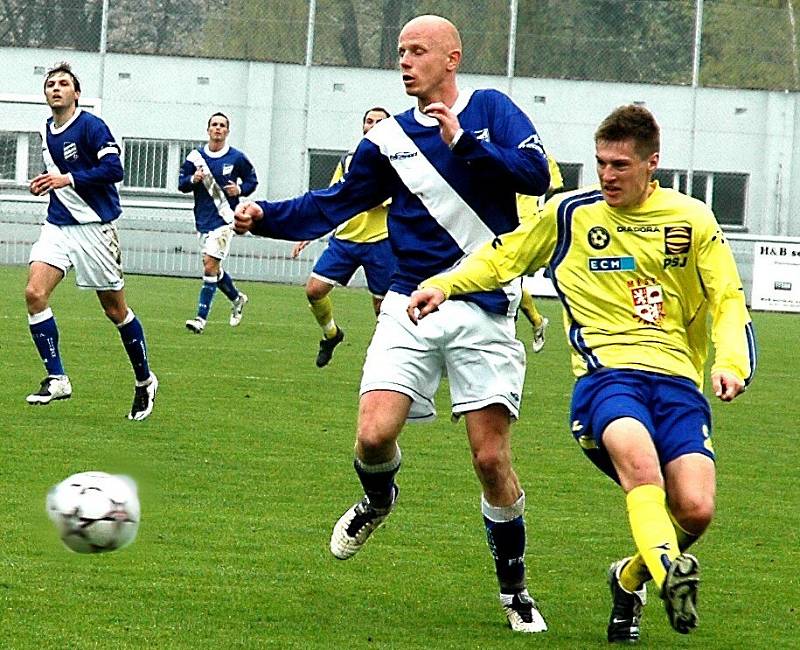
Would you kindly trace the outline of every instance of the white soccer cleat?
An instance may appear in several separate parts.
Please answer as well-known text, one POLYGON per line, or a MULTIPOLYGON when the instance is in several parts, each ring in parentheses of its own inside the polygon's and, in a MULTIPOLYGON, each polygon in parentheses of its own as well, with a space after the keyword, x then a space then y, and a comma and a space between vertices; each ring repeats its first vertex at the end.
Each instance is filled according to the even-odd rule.
POLYGON ((533 339, 531 345, 533 353, 539 353, 543 348, 545 344, 545 336, 546 330, 549 324, 549 319, 543 316, 540 325, 534 328, 533 333, 533 339))
POLYGON ((500 594, 500 600, 507 617, 509 625, 513 631, 527 633, 539 633, 547 631, 547 625, 534 600, 526 589, 515 594, 500 594))
POLYGON ((239 325, 242 319, 244 306, 250 301, 246 294, 239 292, 238 297, 232 302, 231 313, 229 323, 231 327, 235 327, 239 325))
POLYGON ((195 317, 197 318, 190 319, 185 322, 185 325, 187 329, 196 334, 202 334, 204 330, 206 324, 206 320, 200 317, 195 317))
POLYGON ((377 510, 371 505, 367 496, 347 510, 340 518, 335 525, 330 539, 330 550, 335 557, 342 560, 348 559, 357 553, 364 545, 371 534, 382 525, 393 509, 396 502, 399 490, 395 484, 392 504, 387 510, 377 510))
POLYGON ((39 391, 28 395, 26 399, 27 403, 33 405, 45 405, 55 400, 70 399, 72 392, 71 383, 67 375, 49 375, 41 381, 39 391))
POLYGON ((149 416, 153 409, 159 383, 155 374, 151 372, 149 383, 141 386, 136 386, 134 398, 130 413, 128 415, 128 419, 139 421, 143 420, 149 416))

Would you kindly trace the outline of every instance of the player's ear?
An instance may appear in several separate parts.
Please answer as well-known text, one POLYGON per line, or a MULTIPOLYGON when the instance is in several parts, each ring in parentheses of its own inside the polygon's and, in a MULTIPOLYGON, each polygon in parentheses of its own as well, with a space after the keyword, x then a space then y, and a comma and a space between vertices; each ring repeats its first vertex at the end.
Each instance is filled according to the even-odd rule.
POLYGON ((459 66, 462 53, 457 49, 453 49, 448 53, 447 70, 456 70, 459 66))
POLYGON ((651 154, 648 160, 648 170, 650 174, 654 173, 658 165, 659 159, 659 152, 655 152, 651 154))

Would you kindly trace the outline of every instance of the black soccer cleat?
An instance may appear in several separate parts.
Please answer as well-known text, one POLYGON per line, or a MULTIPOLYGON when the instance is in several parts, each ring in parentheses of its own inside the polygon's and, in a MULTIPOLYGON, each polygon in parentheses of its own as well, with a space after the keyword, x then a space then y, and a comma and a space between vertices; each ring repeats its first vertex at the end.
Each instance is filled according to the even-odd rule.
POLYGON ((646 589, 645 585, 635 592, 629 592, 622 588, 619 581, 619 572, 631 558, 626 558, 611 564, 608 571, 608 584, 610 589, 612 601, 612 607, 607 630, 607 638, 609 643, 637 643, 640 638, 640 627, 644 604, 646 603, 646 589))
POLYGON ((333 338, 329 339, 323 338, 319 343, 319 350, 316 359, 316 366, 321 368, 327 365, 332 359, 334 348, 344 340, 344 332, 341 328, 337 327, 337 333, 333 338))
POLYGON ((678 632, 686 635, 698 625, 697 600, 697 595, 699 584, 699 564, 696 558, 688 553, 684 553, 676 558, 670 565, 662 589, 661 594, 671 626, 678 632))

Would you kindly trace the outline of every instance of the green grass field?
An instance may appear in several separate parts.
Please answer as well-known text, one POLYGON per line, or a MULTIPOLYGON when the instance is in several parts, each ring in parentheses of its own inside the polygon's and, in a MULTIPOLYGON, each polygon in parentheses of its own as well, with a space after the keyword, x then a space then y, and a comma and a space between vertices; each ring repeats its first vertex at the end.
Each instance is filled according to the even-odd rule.
MULTIPOLYGON (((550 632, 533 637, 514 635, 505 627, 479 509, 479 488, 472 472, 463 426, 449 422, 446 393, 441 390, 437 423, 407 427, 401 438, 405 464, 399 477, 402 493, 396 512, 356 558, 341 563, 328 552, 329 531, 341 512, 361 495, 351 464, 361 363, 373 326, 370 299, 365 291, 340 289, 333 293, 337 318, 348 334, 330 366, 319 371, 313 363, 319 336, 300 287, 241 283, 251 300, 240 328, 229 328, 227 301, 219 294, 206 332, 200 337, 186 332, 182 322, 193 315, 200 280, 129 276, 127 297, 146 327, 152 366, 162 381, 155 412, 145 423, 125 420, 132 396, 132 375, 117 333, 102 314, 94 294, 76 289, 70 276, 51 301, 61 330, 62 352, 75 390, 71 400, 33 408, 23 400, 44 375, 27 330, 23 293, 26 269, 0 268, 0 366, 2 554, 0 648, 29 648, 581 648, 604 647, 609 603, 604 574, 609 562, 632 551, 621 491, 584 459, 568 430, 567 411, 572 381, 563 333, 553 326, 544 352, 530 357, 522 418, 514 429, 515 467, 527 491, 528 567, 530 585, 550 625, 550 632), (92 556, 75 555, 62 547, 43 512, 46 489, 71 473, 90 469, 131 473, 139 482, 144 516, 136 543, 121 552, 92 556)), ((670 630, 658 597, 651 592, 643 626, 642 648, 790 648, 800 643, 800 562, 797 423, 798 316, 755 314, 761 354, 759 372, 749 392, 731 405, 713 404, 719 472, 717 519, 695 550, 702 564, 701 626, 687 638, 670 630)), ((556 323, 561 310, 555 301, 541 300, 540 309, 556 323)), ((531 329, 524 321, 519 328, 528 343, 531 329)))

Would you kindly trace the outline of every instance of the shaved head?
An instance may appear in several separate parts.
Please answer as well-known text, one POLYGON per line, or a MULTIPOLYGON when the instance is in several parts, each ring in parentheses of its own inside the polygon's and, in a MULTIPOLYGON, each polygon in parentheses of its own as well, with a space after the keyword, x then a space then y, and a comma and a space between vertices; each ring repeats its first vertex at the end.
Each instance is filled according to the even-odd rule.
POLYGON ((401 31, 401 38, 404 33, 422 33, 436 41, 441 47, 447 51, 456 50, 461 51, 462 47, 460 36, 455 26, 448 19, 435 15, 422 15, 412 19, 405 25, 401 31))

